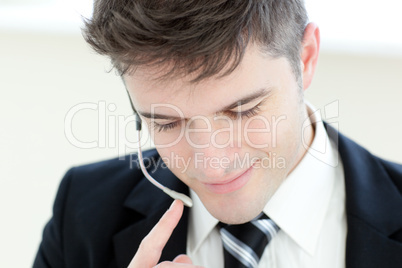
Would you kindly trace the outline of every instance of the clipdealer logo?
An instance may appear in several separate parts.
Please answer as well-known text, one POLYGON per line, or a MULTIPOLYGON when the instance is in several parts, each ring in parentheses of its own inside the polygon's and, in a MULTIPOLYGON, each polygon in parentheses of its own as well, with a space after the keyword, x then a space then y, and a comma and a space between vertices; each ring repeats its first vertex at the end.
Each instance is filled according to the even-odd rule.
MULTIPOLYGON (((277 131, 281 123, 287 119, 287 115, 272 116, 269 120, 263 116, 257 115, 247 119, 240 118, 235 120, 226 116, 216 116, 212 119, 205 116, 195 116, 190 120, 176 133, 174 137, 168 141, 159 142, 160 140, 154 138, 163 136, 163 134, 158 132, 154 127, 143 127, 141 141, 137 141, 135 133, 135 115, 126 116, 115 113, 117 108, 114 103, 107 104, 104 100, 97 103, 93 103, 87 102, 78 104, 72 107, 66 114, 64 122, 64 130, 65 136, 69 143, 78 148, 86 149, 101 148, 118 148, 119 156, 125 156, 128 150, 136 149, 140 143, 142 147, 147 144, 153 145, 160 149, 169 148, 176 145, 184 139, 193 149, 204 149, 210 146, 217 149, 241 147, 244 143, 251 147, 256 149, 277 148, 277 131), (90 112, 92 116, 97 117, 97 136, 90 140, 80 139, 74 130, 74 122, 80 115, 90 112), (265 140, 260 144, 255 143, 249 136, 270 134, 270 140, 265 140), (196 137, 205 134, 209 135, 209 140, 202 143, 196 137), (206 127, 201 127, 195 128, 191 127, 194 122, 198 124, 202 123, 206 127), (224 127, 214 127, 214 124, 224 125, 224 127), (252 127, 256 123, 261 127, 252 127), (222 136, 226 137, 224 142, 222 142, 222 136), (131 136, 126 134, 132 130, 131 136), (145 132, 148 128, 149 134, 145 132)), ((168 104, 153 104, 151 114, 158 108, 164 108, 173 109, 178 115, 184 118, 183 113, 175 106, 168 104)))

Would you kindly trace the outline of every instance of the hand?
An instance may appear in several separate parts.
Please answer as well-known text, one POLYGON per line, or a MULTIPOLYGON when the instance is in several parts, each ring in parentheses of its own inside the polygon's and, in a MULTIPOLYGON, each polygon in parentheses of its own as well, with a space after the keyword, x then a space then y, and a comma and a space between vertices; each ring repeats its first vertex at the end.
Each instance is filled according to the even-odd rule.
POLYGON ((185 255, 179 255, 171 262, 163 262, 157 265, 162 251, 170 237, 174 229, 177 225, 183 213, 183 202, 175 200, 167 212, 162 217, 150 232, 142 241, 137 252, 128 267, 129 268, 146 268, 157 267, 161 268, 176 267, 180 267, 195 268, 200 266, 193 266, 190 258, 185 255))

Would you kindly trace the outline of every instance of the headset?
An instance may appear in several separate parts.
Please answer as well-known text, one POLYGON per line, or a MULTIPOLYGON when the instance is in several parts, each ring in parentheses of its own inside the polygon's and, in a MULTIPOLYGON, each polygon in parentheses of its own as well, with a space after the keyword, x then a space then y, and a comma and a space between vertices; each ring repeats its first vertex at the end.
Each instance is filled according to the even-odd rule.
MULTIPOLYGON (((145 167, 142 153, 141 144, 141 137, 142 121, 139 115, 136 111, 131 100, 130 94, 129 96, 129 99, 133 112, 135 116, 137 137, 138 137, 138 158, 140 166, 141 169, 144 175, 148 180, 150 182, 155 186, 160 189, 169 196, 174 199, 181 200, 186 207, 191 207, 193 206, 193 202, 191 198, 186 195, 177 192, 168 188, 157 181, 149 174, 145 167)), ((129 94, 128 91, 127 90, 127 94, 129 94)))

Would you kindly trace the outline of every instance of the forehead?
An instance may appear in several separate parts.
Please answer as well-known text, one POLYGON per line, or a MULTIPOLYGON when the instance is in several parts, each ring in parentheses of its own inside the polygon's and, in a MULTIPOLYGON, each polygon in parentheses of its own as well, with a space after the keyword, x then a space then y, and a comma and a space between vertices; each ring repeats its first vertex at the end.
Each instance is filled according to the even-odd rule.
POLYGON ((255 47, 249 47, 241 63, 233 72, 226 76, 209 78, 196 83, 191 82, 192 76, 162 79, 158 79, 163 71, 163 65, 159 68, 138 68, 134 73, 124 76, 124 81, 132 99, 134 105, 137 110, 149 112, 152 104, 167 104, 175 106, 181 110, 187 116, 211 113, 249 94, 254 91, 269 87, 282 87, 281 82, 288 79, 292 79, 291 70, 287 60, 283 58, 274 59, 262 53, 255 47))

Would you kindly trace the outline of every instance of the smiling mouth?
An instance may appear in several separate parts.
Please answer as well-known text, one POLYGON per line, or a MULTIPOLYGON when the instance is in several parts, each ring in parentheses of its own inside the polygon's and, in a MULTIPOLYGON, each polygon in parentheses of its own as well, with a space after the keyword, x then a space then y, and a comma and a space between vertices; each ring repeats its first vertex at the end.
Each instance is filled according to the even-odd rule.
POLYGON ((238 190, 244 187, 248 182, 251 178, 251 176, 254 166, 253 168, 253 165, 241 174, 234 178, 232 178, 223 182, 215 183, 204 183, 205 187, 210 191, 216 194, 224 194, 233 192, 238 190))

